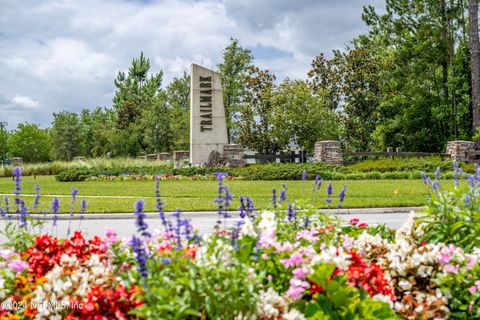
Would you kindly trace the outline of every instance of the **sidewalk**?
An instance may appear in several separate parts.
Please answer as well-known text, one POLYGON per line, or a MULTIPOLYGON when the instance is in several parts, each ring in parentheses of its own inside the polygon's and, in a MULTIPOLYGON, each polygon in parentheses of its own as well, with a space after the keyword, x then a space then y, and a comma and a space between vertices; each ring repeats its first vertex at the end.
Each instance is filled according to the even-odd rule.
MULTIPOLYGON (((358 208, 336 209, 320 209, 319 212, 333 214, 345 215, 366 214, 377 214, 379 215, 383 214, 408 213, 412 211, 419 212, 424 208, 422 207, 391 207, 387 208, 358 208)), ((77 212, 71 218, 70 214, 57 214, 57 220, 108 220, 135 219, 135 215, 133 213, 88 213, 83 215, 83 219, 77 212)), ((182 216, 188 218, 201 218, 216 217, 217 213, 216 211, 192 211, 188 212, 182 212, 182 216)), ((52 214, 44 215, 40 215, 32 214, 31 217, 41 220, 53 220, 52 214)), ((159 219, 159 212, 151 212, 146 213, 147 219, 159 219)), ((229 213, 233 218, 237 218, 239 214, 239 210, 229 211, 229 213)), ((165 214, 168 218, 173 212, 165 212, 165 214)))

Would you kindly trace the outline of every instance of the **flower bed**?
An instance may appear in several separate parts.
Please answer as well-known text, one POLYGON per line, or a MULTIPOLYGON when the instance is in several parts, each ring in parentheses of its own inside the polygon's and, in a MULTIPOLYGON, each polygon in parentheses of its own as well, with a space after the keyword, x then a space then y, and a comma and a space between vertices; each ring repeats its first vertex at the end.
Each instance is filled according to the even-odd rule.
MULTIPOLYGON (((168 218, 164 212, 157 179, 157 209, 163 226, 162 230, 149 230, 143 210, 144 201, 138 200, 135 212, 137 234, 128 239, 118 239, 114 230, 108 230, 103 238, 95 237, 87 241, 79 230, 64 238, 57 238, 45 232, 49 229, 28 217, 29 212, 20 196, 21 178, 18 169, 15 176, 15 200, 0 209, 3 215, 18 215, 19 223, 11 223, 3 230, 8 240, 0 246, 0 319, 317 319, 474 319, 480 317, 480 241, 478 237, 480 204, 477 200, 479 193, 480 171, 468 177, 469 185, 465 191, 456 186, 452 192, 444 191, 437 181, 424 176, 424 180, 432 189, 426 214, 420 217, 414 215, 397 231, 381 226, 369 226, 355 218, 346 223, 334 217, 319 214, 307 203, 289 200, 287 186, 279 192, 273 190, 271 208, 257 211, 249 198, 240 197, 240 221, 231 229, 224 228, 233 199, 225 183, 223 174, 218 173, 218 220, 211 234, 201 236, 179 210, 168 218)), ((339 191, 337 200, 333 200, 335 193, 330 184, 325 189, 327 203, 342 202, 347 192, 346 187, 339 191)), ((457 179, 463 174, 456 166, 453 176, 457 179)), ((53 215, 58 207, 58 201, 53 201, 53 215)), ((74 189, 72 211, 78 194, 74 189)), ((314 182, 319 189, 319 179, 314 182)))

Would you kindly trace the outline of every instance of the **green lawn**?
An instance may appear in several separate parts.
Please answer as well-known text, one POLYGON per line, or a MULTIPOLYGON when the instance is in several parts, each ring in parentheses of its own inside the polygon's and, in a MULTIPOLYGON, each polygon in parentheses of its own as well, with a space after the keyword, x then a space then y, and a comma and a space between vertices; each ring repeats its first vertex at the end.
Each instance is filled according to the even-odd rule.
MULTIPOLYGON (((72 186, 79 189, 79 199, 85 198, 89 204, 88 212, 132 212, 136 199, 144 199, 146 203, 146 211, 153 211, 155 202, 153 181, 124 181, 102 182, 96 181, 74 182, 57 182, 53 176, 40 176, 35 180, 31 177, 23 177, 23 194, 35 194, 34 186, 40 184, 42 195, 40 209, 49 208, 54 195, 70 195, 72 186), (89 196, 111 196, 111 198, 97 198, 89 196), (123 195, 130 198, 121 198, 123 195)), ((365 207, 424 206, 428 190, 421 180, 365 180, 363 181, 334 181, 334 198, 333 207, 337 207, 338 199, 337 195, 343 185, 347 184, 347 196, 343 208, 365 207)), ((166 210, 173 210, 179 208, 185 211, 202 210, 214 210, 215 206, 212 201, 216 194, 217 186, 216 181, 161 181, 161 192, 163 199, 166 203, 166 210)), ((279 193, 282 188, 282 181, 228 181, 229 191, 235 195, 232 208, 237 209, 239 205, 238 198, 241 195, 252 197, 257 208, 268 206, 270 202, 272 188, 276 188, 279 193)), ((320 192, 312 193, 313 181, 306 181, 304 199, 311 199, 317 207, 325 207, 325 189, 327 182, 323 183, 320 192)), ((288 181, 286 184, 288 188, 287 197, 291 199, 297 199, 302 198, 302 181, 288 181)), ((0 194, 12 193, 13 185, 11 178, 0 178, 0 194)), ((68 212, 72 200, 68 198, 60 198, 61 212, 68 212)), ((31 205, 34 197, 26 197, 27 204, 31 205)), ((448 181, 443 183, 449 186, 453 183, 448 181)), ((0 199, 3 206, 3 195, 0 199)))

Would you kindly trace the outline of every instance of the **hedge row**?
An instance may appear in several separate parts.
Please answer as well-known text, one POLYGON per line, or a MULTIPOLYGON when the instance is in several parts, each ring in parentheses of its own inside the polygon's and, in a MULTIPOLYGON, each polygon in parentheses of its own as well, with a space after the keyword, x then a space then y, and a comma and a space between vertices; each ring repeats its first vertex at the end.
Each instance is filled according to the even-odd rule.
MULTIPOLYGON (((307 171, 307 179, 314 179, 317 174, 323 179, 330 180, 353 180, 376 179, 420 179, 420 170, 417 169, 380 172, 381 171, 373 171, 363 172, 355 169, 351 166, 337 166, 320 163, 316 164, 274 164, 252 165, 242 168, 182 168, 176 169, 169 167, 137 167, 96 169, 92 168, 69 169, 62 172, 55 177, 59 181, 83 181, 91 177, 104 175, 111 176, 115 176, 132 174, 139 175, 156 175, 169 174, 185 176, 204 175, 213 174, 218 171, 228 172, 230 176, 238 177, 247 180, 298 180, 302 178, 303 170, 307 171)), ((452 178, 451 170, 442 172, 442 178, 452 178)), ((435 170, 424 170, 427 172, 432 172, 435 170)))

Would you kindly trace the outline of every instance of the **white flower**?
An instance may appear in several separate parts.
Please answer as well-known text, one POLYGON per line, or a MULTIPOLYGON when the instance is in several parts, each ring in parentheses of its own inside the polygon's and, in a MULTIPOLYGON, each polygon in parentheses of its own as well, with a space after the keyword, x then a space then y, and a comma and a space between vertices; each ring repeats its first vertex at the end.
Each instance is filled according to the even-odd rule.
POLYGON ((276 225, 276 220, 275 213, 271 211, 266 210, 261 213, 261 220, 258 226, 259 226, 260 229, 265 231, 275 229, 276 225))
POLYGON ((250 236, 255 238, 257 235, 255 231, 254 227, 250 219, 249 218, 245 218, 247 219, 244 219, 244 223, 241 228, 240 233, 241 236, 250 236))
POLYGON ((406 280, 402 280, 400 281, 399 281, 398 285, 402 290, 406 291, 410 290, 412 286, 410 282, 406 280))
POLYGON ((306 319, 303 314, 299 312, 299 311, 295 309, 291 309, 288 313, 284 314, 283 319, 286 320, 302 320, 306 319))

